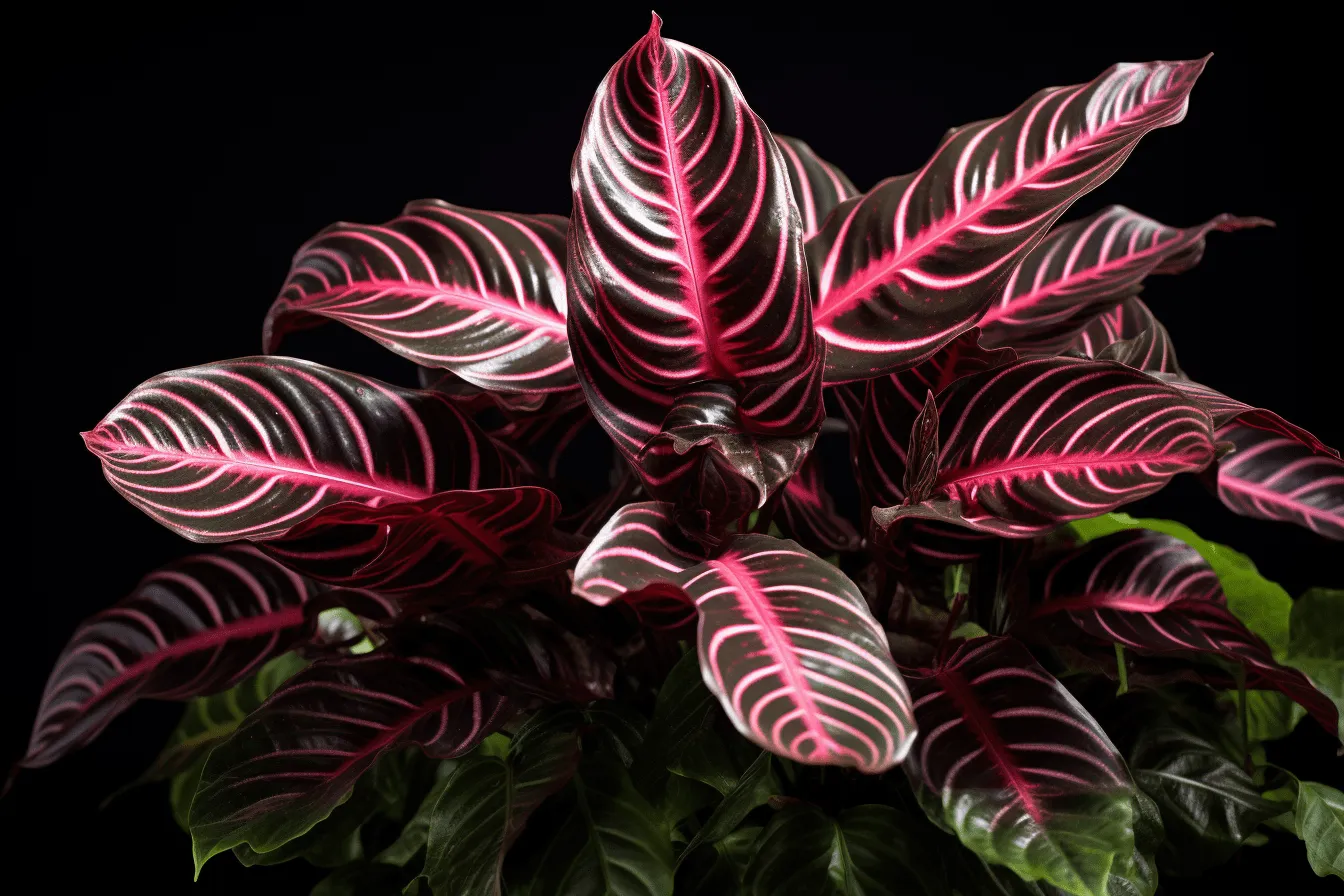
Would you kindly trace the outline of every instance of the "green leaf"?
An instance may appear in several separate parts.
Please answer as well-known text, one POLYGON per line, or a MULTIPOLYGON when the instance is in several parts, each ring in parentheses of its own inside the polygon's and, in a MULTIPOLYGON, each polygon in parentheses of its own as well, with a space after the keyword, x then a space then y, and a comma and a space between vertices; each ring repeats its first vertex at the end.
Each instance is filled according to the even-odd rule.
POLYGON ((736 830, 714 843, 702 845, 684 854, 685 861, 680 863, 676 871, 675 892, 678 896, 721 896, 740 893, 744 873, 755 853, 756 844, 764 828, 760 826, 749 826, 736 830))
POLYGON ((1158 853, 1159 866, 1178 876, 1192 876, 1228 860, 1260 823, 1283 812, 1280 805, 1263 798, 1249 775, 1212 743, 1166 720, 1141 731, 1130 755, 1130 767, 1137 785, 1158 805, 1167 836, 1158 853))
POLYGON ((670 671, 658 693, 652 720, 649 724, 644 748, 634 763, 632 775, 640 790, 652 799, 657 799, 669 773, 668 766, 674 757, 679 756, 704 732, 712 730, 718 709, 718 702, 703 682, 697 654, 694 650, 685 653, 670 671))
MULTIPOLYGON (((1249 741, 1259 743, 1280 739, 1289 735, 1300 721, 1307 716, 1306 710, 1283 694, 1276 691, 1251 690, 1246 693, 1248 732, 1249 741)), ((1234 712, 1240 712, 1240 694, 1235 691, 1229 691, 1223 697, 1232 704, 1234 712)))
POLYGON ((947 892, 946 886, 930 870, 935 864, 928 861, 931 852, 913 821, 890 806, 866 805, 850 808, 833 819, 814 806, 799 803, 778 812, 762 834, 746 873, 742 892, 754 896, 888 896, 938 896, 947 892))
POLYGON ((505 758, 483 748, 454 768, 432 809, 427 838, 423 875, 435 896, 466 896, 499 893, 503 859, 533 810, 572 777, 581 757, 577 730, 583 720, 578 710, 558 704, 539 711, 522 726, 509 743, 505 758))
POLYGON ((1314 686, 1333 701, 1340 714, 1339 738, 1344 742, 1344 590, 1317 588, 1305 592, 1293 605, 1290 622, 1290 638, 1284 662, 1305 674, 1314 686))
POLYGON ((402 828, 397 838, 376 855, 374 861, 395 866, 404 866, 425 846, 434 808, 461 759, 440 760, 435 769, 435 780, 430 790, 423 798, 416 812, 402 828))
POLYGON ((1110 513, 1070 523, 1068 528, 1081 540, 1086 542, 1123 530, 1142 528, 1167 534, 1182 540, 1200 554, 1210 565, 1218 577, 1231 611, 1250 629, 1267 642, 1277 659, 1281 661, 1289 641, 1289 616, 1293 608, 1293 601, 1283 588, 1260 575, 1253 562, 1246 556, 1229 547, 1205 540, 1187 527, 1174 521, 1148 518, 1135 518, 1123 513, 1110 513))
POLYGON ((1303 782, 1299 785, 1294 814, 1297 834, 1304 841, 1311 867, 1321 877, 1332 876, 1344 879, 1344 793, 1325 785, 1312 782, 1303 782))
POLYGON ((712 844, 732 833, 751 811, 781 792, 780 782, 774 774, 771 754, 762 751, 740 777, 733 788, 728 792, 681 854, 678 864, 702 845, 712 844))
POLYGON ((567 820, 558 826, 538 863, 531 893, 573 896, 669 896, 674 888, 670 840, 655 810, 633 785, 623 762, 608 749, 585 755, 567 794, 572 810, 567 820))
POLYGON ((1155 862, 1155 854, 1165 839, 1165 832, 1159 807, 1154 800, 1140 790, 1135 793, 1133 809, 1135 850, 1128 863, 1115 862, 1107 882, 1107 896, 1154 896, 1158 882, 1158 873, 1155 862))

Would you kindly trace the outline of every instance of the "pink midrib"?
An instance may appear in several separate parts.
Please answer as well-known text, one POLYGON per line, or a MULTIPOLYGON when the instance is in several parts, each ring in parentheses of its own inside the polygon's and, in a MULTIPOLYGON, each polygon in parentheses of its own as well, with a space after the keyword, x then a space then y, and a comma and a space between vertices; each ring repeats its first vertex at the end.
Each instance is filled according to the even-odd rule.
MULTIPOLYGON (((709 332, 710 312, 697 268, 697 248, 699 244, 692 231, 692 223, 684 197, 689 190, 682 173, 680 152, 675 140, 675 133, 663 85, 659 82, 654 91, 668 166, 668 177, 685 255, 690 289, 694 300, 706 356, 717 378, 727 378, 717 352, 717 339, 709 332)), ((660 81, 662 55, 665 50, 660 51, 661 40, 656 37, 652 52, 660 81)))
POLYGON ((822 721, 822 715, 811 698, 810 688, 801 664, 791 649, 792 645, 768 599, 760 592, 750 574, 734 556, 726 555, 708 564, 717 569, 734 589, 743 612, 760 627, 762 645, 767 656, 779 666, 781 679, 790 690, 802 712, 801 720, 816 745, 816 750, 809 758, 815 759, 838 753, 838 749, 822 721))
POLYGON ((170 660, 219 646, 230 641, 270 634, 301 624, 304 619, 303 605, 295 605, 267 615, 249 617, 190 636, 131 664, 103 684, 101 690, 80 706, 80 712, 87 712, 89 708, 103 701, 125 683, 170 660))
POLYGON ((1248 495, 1256 499, 1289 508, 1294 512, 1313 519, 1319 519, 1344 526, 1344 518, 1321 508, 1316 508, 1283 494, 1255 484, 1227 473, 1226 478, 1220 476, 1219 483, 1220 487, 1236 493, 1248 495))
POLYGON ((1031 786, 1014 760, 1007 745, 1000 736, 991 718, 959 671, 949 668, 936 672, 936 677, 943 690, 958 707, 963 718, 983 746, 1004 783, 1017 795, 1029 816, 1039 825, 1047 816, 1044 810, 1036 801, 1031 786))
POLYGON ((1064 458, 1027 462, 1012 465, 998 466, 987 465, 948 471, 939 475, 935 489, 999 481, 1005 479, 1021 478, 1020 474, 1066 472, 1078 470, 1119 468, 1142 462, 1180 461, 1185 459, 1173 455, 1148 452, 1121 452, 1098 455, 1089 453, 1069 456, 1064 458))
POLYGON ((257 460, 249 455, 233 458, 223 455, 199 455, 123 443, 100 436, 95 432, 85 436, 92 450, 94 442, 110 453, 135 456, 140 458, 184 461, 207 466, 234 466, 266 473, 283 474, 292 481, 305 482, 310 485, 335 486, 347 486, 351 492, 360 492, 376 497, 391 497, 400 500, 417 500, 431 495, 427 489, 418 488, 408 491, 401 491, 370 481, 354 480, 309 469, 300 469, 257 460))
MULTIPOLYGON (((338 300, 350 292, 369 290, 387 290, 405 294, 414 298, 440 298, 446 301, 483 310, 534 328, 551 331, 556 338, 567 339, 567 327, 565 319, 537 306, 521 305, 496 299, 488 294, 468 291, 458 292, 445 288, 404 282, 399 280, 362 280, 323 292, 307 294, 296 300, 287 300, 291 308, 315 314, 327 314, 327 310, 308 307, 328 301, 338 300)), ((331 316, 345 316, 336 311, 331 316)))
MULTIPOLYGON (((962 227, 982 214, 984 209, 1004 204, 1043 173, 1070 159, 1086 145, 1091 145, 1111 130, 1133 117, 1126 115, 1089 134, 1086 143, 1080 141, 1023 174, 1012 186, 993 193, 993 198, 967 204, 961 215, 953 215, 923 233, 902 252, 894 253, 889 260, 879 259, 855 277, 851 277, 842 287, 824 297, 815 315, 816 326, 828 324, 836 317, 850 310, 847 306, 857 297, 865 295, 872 287, 889 277, 893 272, 909 266, 912 260, 943 239, 949 232, 962 227)), ((922 168, 917 180, 926 172, 922 168)), ((1154 103, 1141 107, 1146 109, 1154 103)))

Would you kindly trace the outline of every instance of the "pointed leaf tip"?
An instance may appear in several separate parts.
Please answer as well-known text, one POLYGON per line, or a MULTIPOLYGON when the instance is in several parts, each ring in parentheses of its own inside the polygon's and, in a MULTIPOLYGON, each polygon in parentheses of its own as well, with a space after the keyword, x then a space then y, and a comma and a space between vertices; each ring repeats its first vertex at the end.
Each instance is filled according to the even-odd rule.
POLYGON ((648 37, 654 40, 660 39, 660 32, 662 20, 655 10, 651 10, 651 22, 648 37))

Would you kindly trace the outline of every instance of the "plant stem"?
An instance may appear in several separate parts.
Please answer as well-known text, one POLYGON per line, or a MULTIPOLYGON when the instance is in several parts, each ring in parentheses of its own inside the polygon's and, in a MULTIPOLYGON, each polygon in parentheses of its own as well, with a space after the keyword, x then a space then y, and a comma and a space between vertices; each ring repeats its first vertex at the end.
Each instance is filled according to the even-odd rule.
POLYGON ((968 596, 966 592, 956 593, 949 612, 949 616, 940 638, 937 654, 937 662, 940 666, 945 658, 946 648, 952 632, 956 627, 958 619, 963 609, 968 596))
POLYGON ((1119 680, 1119 686, 1117 692, 1117 696, 1121 696, 1127 693, 1128 689, 1127 670, 1125 655, 1123 645, 1115 642, 1114 646, 1119 680))

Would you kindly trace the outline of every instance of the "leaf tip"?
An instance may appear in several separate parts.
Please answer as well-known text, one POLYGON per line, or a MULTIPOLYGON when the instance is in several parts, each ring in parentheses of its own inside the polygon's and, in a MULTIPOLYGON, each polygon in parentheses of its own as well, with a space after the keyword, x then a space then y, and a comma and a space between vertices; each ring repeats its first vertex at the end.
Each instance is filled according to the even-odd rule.
POLYGON ((651 22, 647 38, 653 41, 657 41, 661 39, 660 34, 662 22, 661 18, 655 10, 651 10, 651 22))

